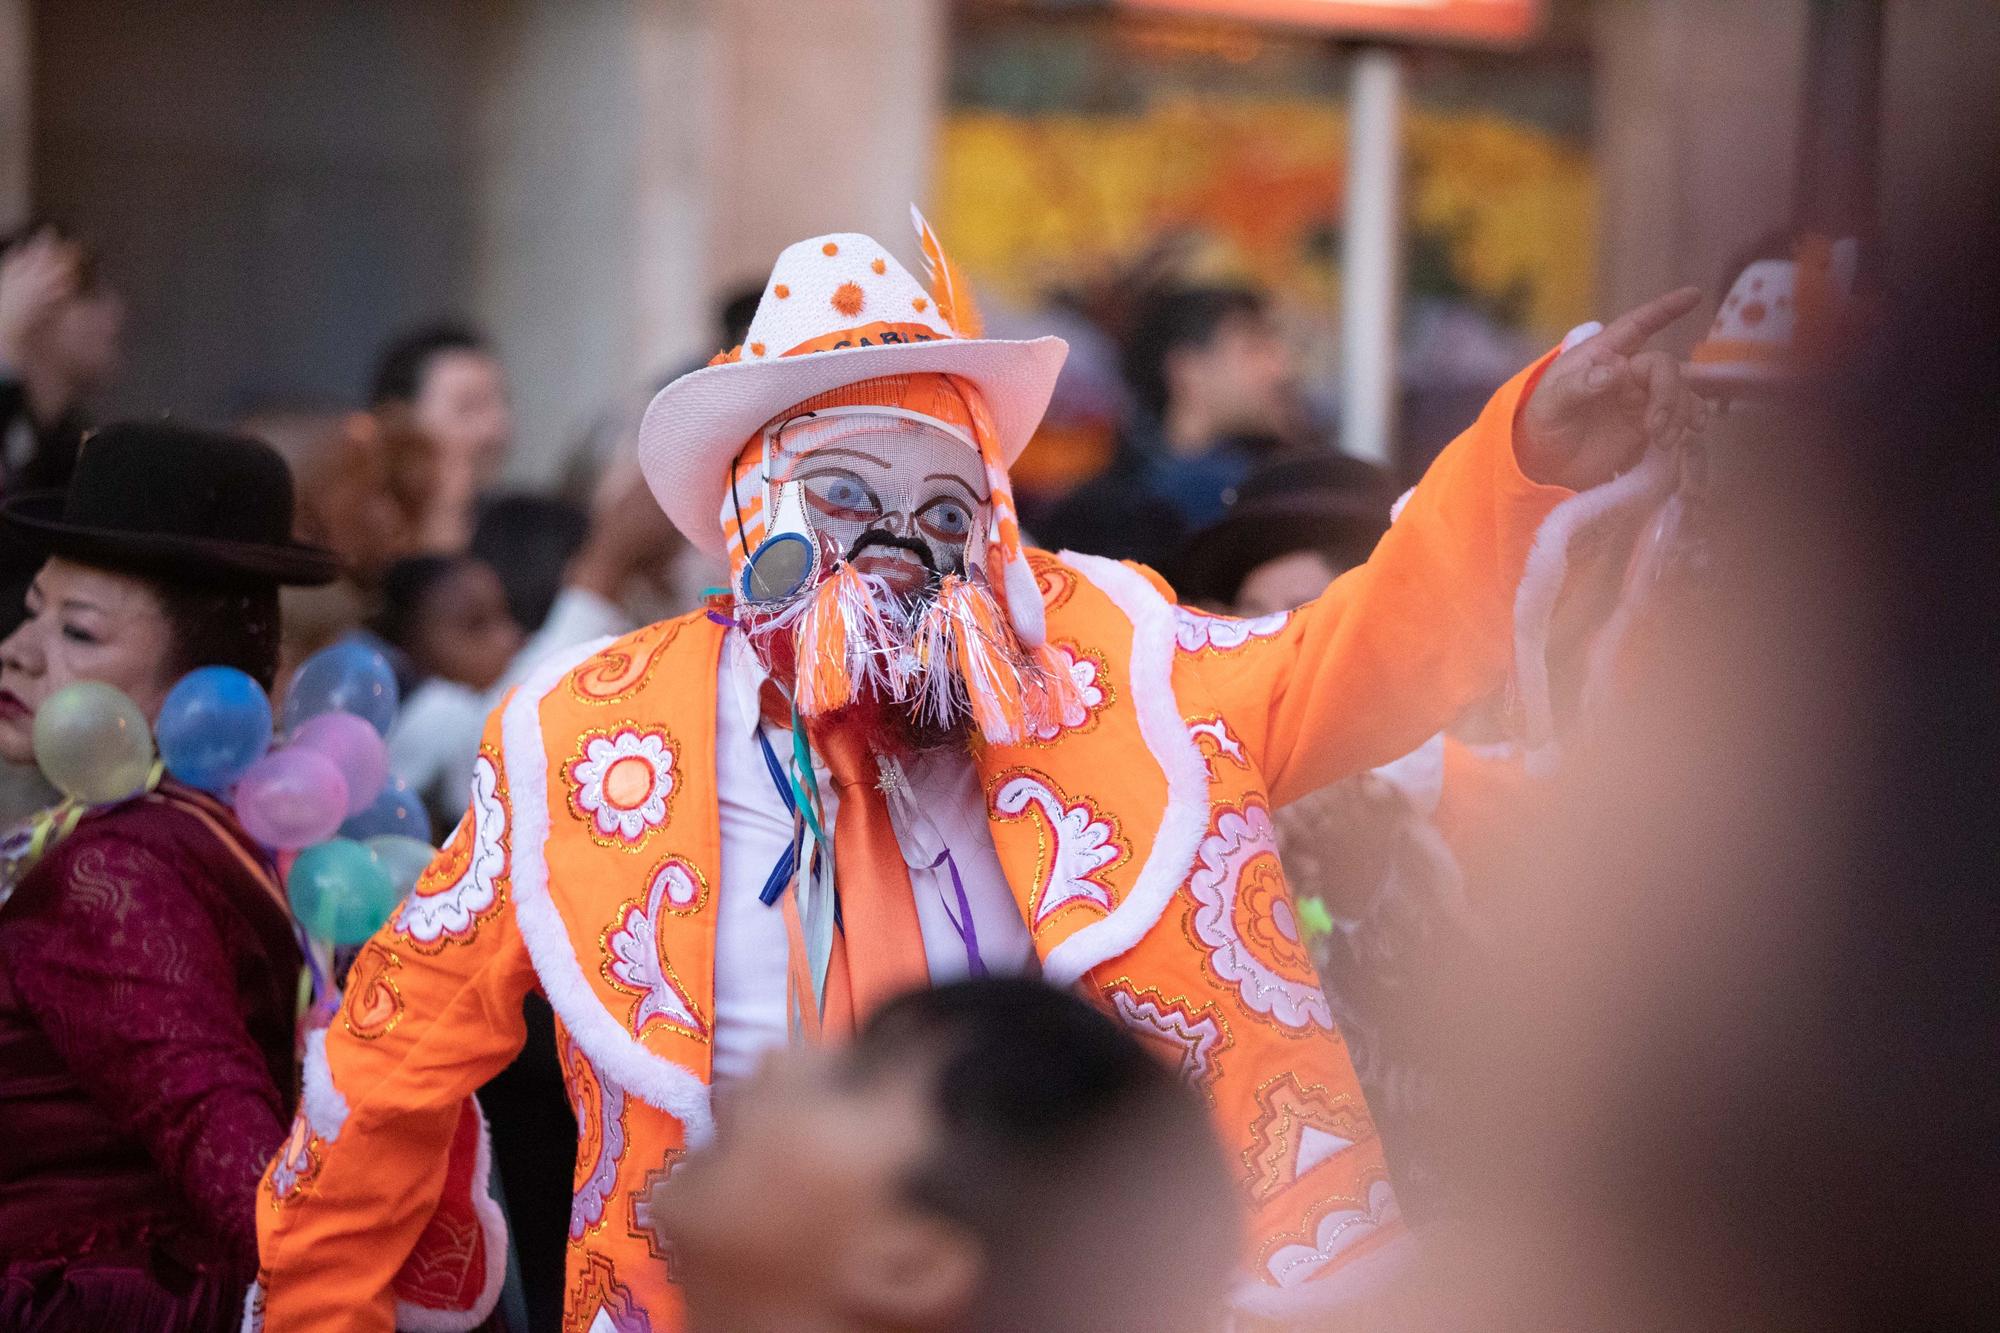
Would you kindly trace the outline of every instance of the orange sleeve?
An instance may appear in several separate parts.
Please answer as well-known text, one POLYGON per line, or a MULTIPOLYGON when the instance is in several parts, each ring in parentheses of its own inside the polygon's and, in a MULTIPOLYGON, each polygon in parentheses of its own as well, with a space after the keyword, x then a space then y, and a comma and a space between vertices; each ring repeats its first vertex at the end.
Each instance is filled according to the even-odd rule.
POLYGON ((1278 626, 1264 621, 1228 622, 1236 633, 1215 632, 1198 656, 1199 668, 1232 732, 1245 743, 1275 805, 1407 753, 1504 680, 1512 660, 1513 602, 1528 553, 1543 520, 1571 491, 1530 481, 1519 469, 1513 442, 1515 415, 1555 353, 1551 352, 1502 386, 1479 416, 1435 461, 1372 556, 1278 626))
POLYGON ((272 1333, 390 1330, 416 1306, 478 1302, 505 1261, 505 1237, 463 1219, 497 1218, 484 1181, 483 1129, 470 1095, 511 1060, 525 1041, 522 1000, 536 980, 512 911, 508 873, 508 815, 495 712, 475 772, 470 811, 402 907, 363 949, 350 971, 344 998, 328 1029, 309 1038, 301 1107, 285 1146, 264 1176, 258 1200, 259 1280, 250 1311, 272 1333), (425 1252, 448 1231, 457 1238, 435 1258, 425 1252))

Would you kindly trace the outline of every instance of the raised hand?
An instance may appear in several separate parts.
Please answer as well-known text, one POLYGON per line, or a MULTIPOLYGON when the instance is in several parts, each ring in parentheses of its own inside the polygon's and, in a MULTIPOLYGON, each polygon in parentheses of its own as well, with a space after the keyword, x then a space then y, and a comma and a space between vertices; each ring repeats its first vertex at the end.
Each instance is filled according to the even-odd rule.
POLYGON ((1676 448, 1707 425, 1709 407, 1685 383, 1678 360, 1668 351, 1647 346, 1648 341, 1699 305, 1701 292, 1692 286, 1659 296, 1619 317, 1591 338, 1559 357, 1548 369, 1519 414, 1515 435, 1517 457, 1524 472, 1535 480, 1580 490, 1605 482, 1637 462, 1647 447, 1676 448))
POLYGON ((17 370, 25 354, 61 303, 75 293, 78 280, 79 248, 47 229, 14 246, 0 262, 0 361, 17 370))

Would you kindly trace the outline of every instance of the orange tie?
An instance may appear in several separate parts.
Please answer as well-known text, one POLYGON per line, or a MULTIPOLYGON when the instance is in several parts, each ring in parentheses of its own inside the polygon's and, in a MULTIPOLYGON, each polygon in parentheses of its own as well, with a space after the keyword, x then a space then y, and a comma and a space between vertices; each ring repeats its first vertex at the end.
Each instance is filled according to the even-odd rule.
POLYGON ((815 729, 812 739, 827 763, 839 799, 833 832, 835 877, 842 925, 836 933, 829 970, 823 1028, 829 1036, 851 1032, 891 998, 929 983, 928 967, 911 882, 879 782, 879 766, 858 727, 834 725, 815 729))

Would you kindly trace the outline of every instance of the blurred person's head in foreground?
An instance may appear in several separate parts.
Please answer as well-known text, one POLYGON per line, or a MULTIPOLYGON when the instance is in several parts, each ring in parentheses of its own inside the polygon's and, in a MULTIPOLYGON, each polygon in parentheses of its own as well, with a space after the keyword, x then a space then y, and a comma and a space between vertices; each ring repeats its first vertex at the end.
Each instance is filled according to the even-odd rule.
POLYGON ((1124 369, 1135 397, 1158 421, 1166 449, 1176 455, 1197 455, 1227 440, 1267 440, 1285 437, 1295 425, 1292 358, 1262 293, 1242 286, 1167 286, 1150 291, 1136 306, 1125 340, 1124 369))
POLYGON ((1076 997, 1032 980, 975 980, 909 994, 882 1009, 847 1048, 795 1048, 776 1053, 723 1104, 716 1143, 681 1164, 664 1191, 664 1227, 696 1330, 953 1330, 965 1333, 1037 1333, 1124 1328, 1170 1333, 1217 1328, 1239 1241, 1232 1185, 1201 1097, 1113 1020, 1076 997))
POLYGON ((1293 609, 1318 596, 1337 576, 1364 562, 1389 526, 1395 491, 1384 470, 1349 456, 1317 451, 1272 460, 1251 473, 1232 498, 1221 520, 1193 534, 1185 543, 1171 580, 1184 599, 1216 610, 1252 617, 1293 609))
POLYGON ((1996 913, 1996 670, 1991 648, 2000 560, 1989 509, 2000 488, 1992 351, 2000 342, 2000 232, 1988 220, 1936 219, 1910 254, 1924 267, 1883 283, 1890 296, 1866 349, 1772 397, 1710 446, 1736 455, 1713 468, 1701 553, 1684 585, 1660 588, 1619 699, 1567 755, 1552 822, 1523 839, 1522 862, 1492 917, 1498 987, 1457 1005, 1465 1020, 1447 1093, 1468 1209, 1433 1245, 1447 1292, 1431 1328, 1974 1328, 1991 1318, 1993 1220, 2000 1212, 1993 1143, 1996 913))
POLYGON ((381 584, 382 606, 373 626, 383 639, 402 652, 419 679, 438 678, 483 691, 497 683, 526 639, 522 628, 510 610, 505 587, 492 565, 475 556, 425 555, 399 560, 386 571, 381 584))
POLYGON ((0 370, 23 381, 36 414, 52 422, 106 383, 115 372, 121 359, 125 302, 105 280, 96 253, 59 227, 37 222, 0 235, 0 370))
POLYGON ((511 443, 514 423, 505 372, 490 343, 471 326, 442 323, 408 330, 387 343, 380 354, 371 384, 370 405, 379 412, 400 413, 447 457, 469 463, 482 484, 489 482, 499 473, 511 443))
POLYGON ((0 516, 15 537, 49 553, 28 592, 28 618, 0 646, 0 756, 17 763, 33 762, 33 717, 48 697, 75 681, 104 681, 129 695, 150 718, 179 677, 204 664, 237 667, 270 688, 276 673, 279 648, 278 586, 326 583, 338 566, 330 553, 292 541, 293 493, 290 472, 275 450, 247 437, 152 422, 110 425, 88 439, 68 491, 24 493, 0 508, 0 516))
MULTIPOLYGON (((797 243, 781 253, 745 344, 665 387, 648 410, 640 434, 639 461, 655 499, 694 547, 730 560, 730 610, 768 671, 808 724, 849 723, 885 755, 966 743, 975 728, 991 742, 1017 739, 1079 705, 1068 663, 1046 642, 1042 597, 1023 548, 1009 473, 1045 408, 1066 349, 1060 338, 986 339, 963 283, 935 278, 929 292, 866 235, 838 234, 797 243)), ((941 271, 950 271, 926 228, 927 248, 941 271)))

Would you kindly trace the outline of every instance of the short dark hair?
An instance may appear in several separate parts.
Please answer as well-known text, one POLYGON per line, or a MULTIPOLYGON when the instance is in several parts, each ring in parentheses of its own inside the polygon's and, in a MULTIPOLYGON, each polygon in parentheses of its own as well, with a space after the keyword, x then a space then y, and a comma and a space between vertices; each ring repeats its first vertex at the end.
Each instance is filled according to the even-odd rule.
POLYGON ((241 669, 269 692, 275 685, 279 660, 281 621, 277 587, 269 584, 231 588, 172 579, 149 579, 169 628, 169 677, 175 679, 200 666, 219 665, 241 669))
POLYGON ((1170 1331, 1212 1327, 1238 1256, 1241 1227, 1231 1183, 1201 1096, 1108 1015, 1071 994, 1025 978, 987 978, 912 992, 880 1009, 851 1047, 849 1070, 859 1082, 923 1072, 938 1134, 906 1185, 914 1202, 967 1228, 982 1244, 987 1265, 984 1284, 966 1328, 982 1333, 1046 1333, 1115 1327, 1170 1331))
POLYGON ((470 543, 470 552, 492 566, 501 579, 510 612, 526 631, 533 632, 544 624, 563 586, 568 563, 584 545, 589 535, 589 514, 580 506, 560 499, 527 494, 502 495, 481 506, 470 543))
POLYGON ((454 351, 491 356, 492 346, 477 330, 464 322, 444 321, 406 330, 387 343, 378 357, 370 388, 370 406, 412 402, 419 395, 432 364, 440 356, 454 351))
POLYGON ((433 591, 448 577, 466 564, 478 562, 473 555, 424 554, 397 560, 384 572, 380 586, 380 607, 370 626, 375 633, 392 646, 407 653, 411 650, 416 632, 424 617, 425 602, 433 591))
POLYGON ((725 351, 744 342, 763 296, 763 288, 760 284, 742 286, 726 294, 717 307, 718 328, 722 336, 725 351))
POLYGON ((1260 292, 1247 286, 1218 284, 1158 287, 1141 298, 1131 320, 1125 342, 1123 362, 1127 381, 1138 401, 1156 415, 1165 412, 1169 395, 1165 367, 1171 354, 1182 347, 1207 347, 1223 324, 1233 318, 1261 320, 1269 313, 1266 299, 1260 292))

